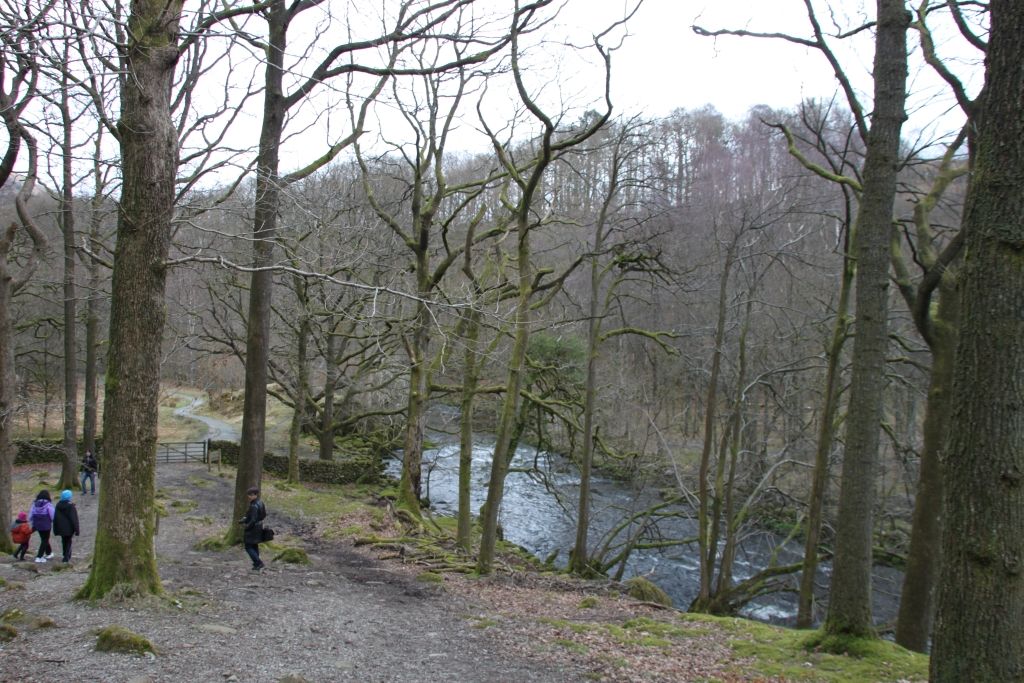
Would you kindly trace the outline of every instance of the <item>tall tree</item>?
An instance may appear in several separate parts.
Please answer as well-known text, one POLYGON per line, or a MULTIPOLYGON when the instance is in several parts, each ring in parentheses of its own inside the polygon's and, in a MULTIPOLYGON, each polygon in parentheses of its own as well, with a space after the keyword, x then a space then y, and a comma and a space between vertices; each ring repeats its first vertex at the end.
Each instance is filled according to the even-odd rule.
POLYGON ((975 114, 975 148, 963 222, 966 244, 961 276, 961 326, 955 360, 950 427, 945 457, 943 555, 931 666, 931 680, 937 683, 972 680, 988 682, 1022 680, 1024 671, 1024 570, 1024 420, 1022 416, 1024 364, 1024 262, 1024 111, 1024 4, 1011 0, 992 0, 989 4, 990 24, 985 83, 975 114))
POLYGON ((907 64, 906 39, 910 18, 902 0, 878 0, 874 76, 874 108, 868 133, 863 176, 863 190, 854 229, 854 251, 857 262, 856 283, 856 325, 852 361, 852 371, 837 526, 836 549, 828 615, 825 626, 826 632, 866 636, 874 634, 871 612, 871 584, 875 477, 878 455, 887 336, 889 254, 899 161, 900 135, 905 115, 907 64))
POLYGON ((123 176, 114 265, 104 415, 104 484, 100 492, 98 528, 90 574, 78 596, 98 599, 120 584, 130 593, 159 593, 161 589, 154 548, 155 516, 155 468, 160 370, 160 344, 165 320, 164 293, 178 163, 178 141, 171 115, 171 90, 180 53, 178 42, 183 0, 133 0, 124 51, 126 75, 121 84, 121 114, 118 127, 123 176))

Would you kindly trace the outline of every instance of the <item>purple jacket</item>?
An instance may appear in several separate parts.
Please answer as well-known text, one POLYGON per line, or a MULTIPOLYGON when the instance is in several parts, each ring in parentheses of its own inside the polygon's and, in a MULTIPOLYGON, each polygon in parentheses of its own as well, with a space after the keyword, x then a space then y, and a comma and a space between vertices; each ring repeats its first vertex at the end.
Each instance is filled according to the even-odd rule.
POLYGON ((55 508, 51 502, 44 499, 38 499, 34 501, 29 514, 29 519, 32 526, 33 530, 37 530, 48 531, 52 528, 52 524, 55 512, 55 508))

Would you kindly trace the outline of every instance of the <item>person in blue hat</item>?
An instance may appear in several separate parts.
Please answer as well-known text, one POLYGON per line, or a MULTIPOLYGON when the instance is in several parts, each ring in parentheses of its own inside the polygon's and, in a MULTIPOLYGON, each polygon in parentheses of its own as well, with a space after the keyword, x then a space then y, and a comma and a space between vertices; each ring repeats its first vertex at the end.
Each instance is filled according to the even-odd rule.
POLYGON ((62 563, 69 563, 71 559, 73 537, 79 535, 79 520, 76 507, 72 501, 72 490, 66 489, 60 494, 60 501, 56 504, 53 522, 54 535, 61 537, 62 545, 62 563))

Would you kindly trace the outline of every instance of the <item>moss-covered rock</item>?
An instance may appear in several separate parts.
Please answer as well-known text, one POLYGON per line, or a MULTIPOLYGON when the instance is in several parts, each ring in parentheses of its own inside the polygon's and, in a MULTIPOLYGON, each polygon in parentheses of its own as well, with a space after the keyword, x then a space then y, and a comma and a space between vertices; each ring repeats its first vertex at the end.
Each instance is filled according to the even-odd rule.
POLYGON ((106 652, 117 652, 133 654, 156 653, 156 649, 148 639, 121 626, 113 625, 101 629, 97 634, 96 650, 106 652))
POLYGON ((308 555, 303 549, 293 547, 284 549, 273 557, 273 561, 279 561, 290 564, 301 564, 305 565, 310 563, 308 555))
POLYGON ((627 589, 627 594, 635 599, 647 602, 651 602, 669 607, 673 605, 672 600, 665 591, 646 578, 637 576, 630 579, 625 582, 627 589))
POLYGON ((18 631, 14 626, 4 623, 6 624, 0 624, 0 642, 9 642, 18 636, 18 631))

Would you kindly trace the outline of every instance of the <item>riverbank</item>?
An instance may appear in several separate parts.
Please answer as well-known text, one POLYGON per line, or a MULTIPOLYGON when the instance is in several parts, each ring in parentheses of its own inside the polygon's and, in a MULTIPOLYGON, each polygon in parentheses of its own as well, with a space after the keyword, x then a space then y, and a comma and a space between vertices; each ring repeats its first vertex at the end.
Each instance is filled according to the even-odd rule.
MULTIPOLYGON (((6 620, 16 633, 11 641, 0 643, 0 680, 152 681, 424 681, 732 681, 755 680, 888 681, 925 679, 926 659, 889 646, 880 658, 856 659, 802 651, 802 634, 734 619, 713 619, 686 615, 633 601, 610 582, 592 583, 529 570, 512 555, 503 555, 493 577, 438 572, 428 559, 403 549, 403 530, 372 490, 352 487, 291 487, 267 477, 264 493, 278 537, 263 552, 270 569, 253 574, 240 549, 199 549, 201 540, 218 537, 230 512, 234 473, 192 465, 168 465, 157 470, 163 517, 156 545, 165 598, 84 603, 71 599, 87 576, 96 520, 96 499, 75 495, 84 527, 71 566, 0 561, 4 610, 18 610, 22 617, 6 620), (97 629, 118 624, 150 639, 158 652, 150 656, 95 651, 97 629), (370 534, 396 537, 395 543, 375 549, 355 546, 352 539, 370 534), (289 547, 306 552, 310 564, 290 564, 274 557, 289 547)), ((24 501, 58 473, 38 465, 16 468, 15 501, 24 501)))

